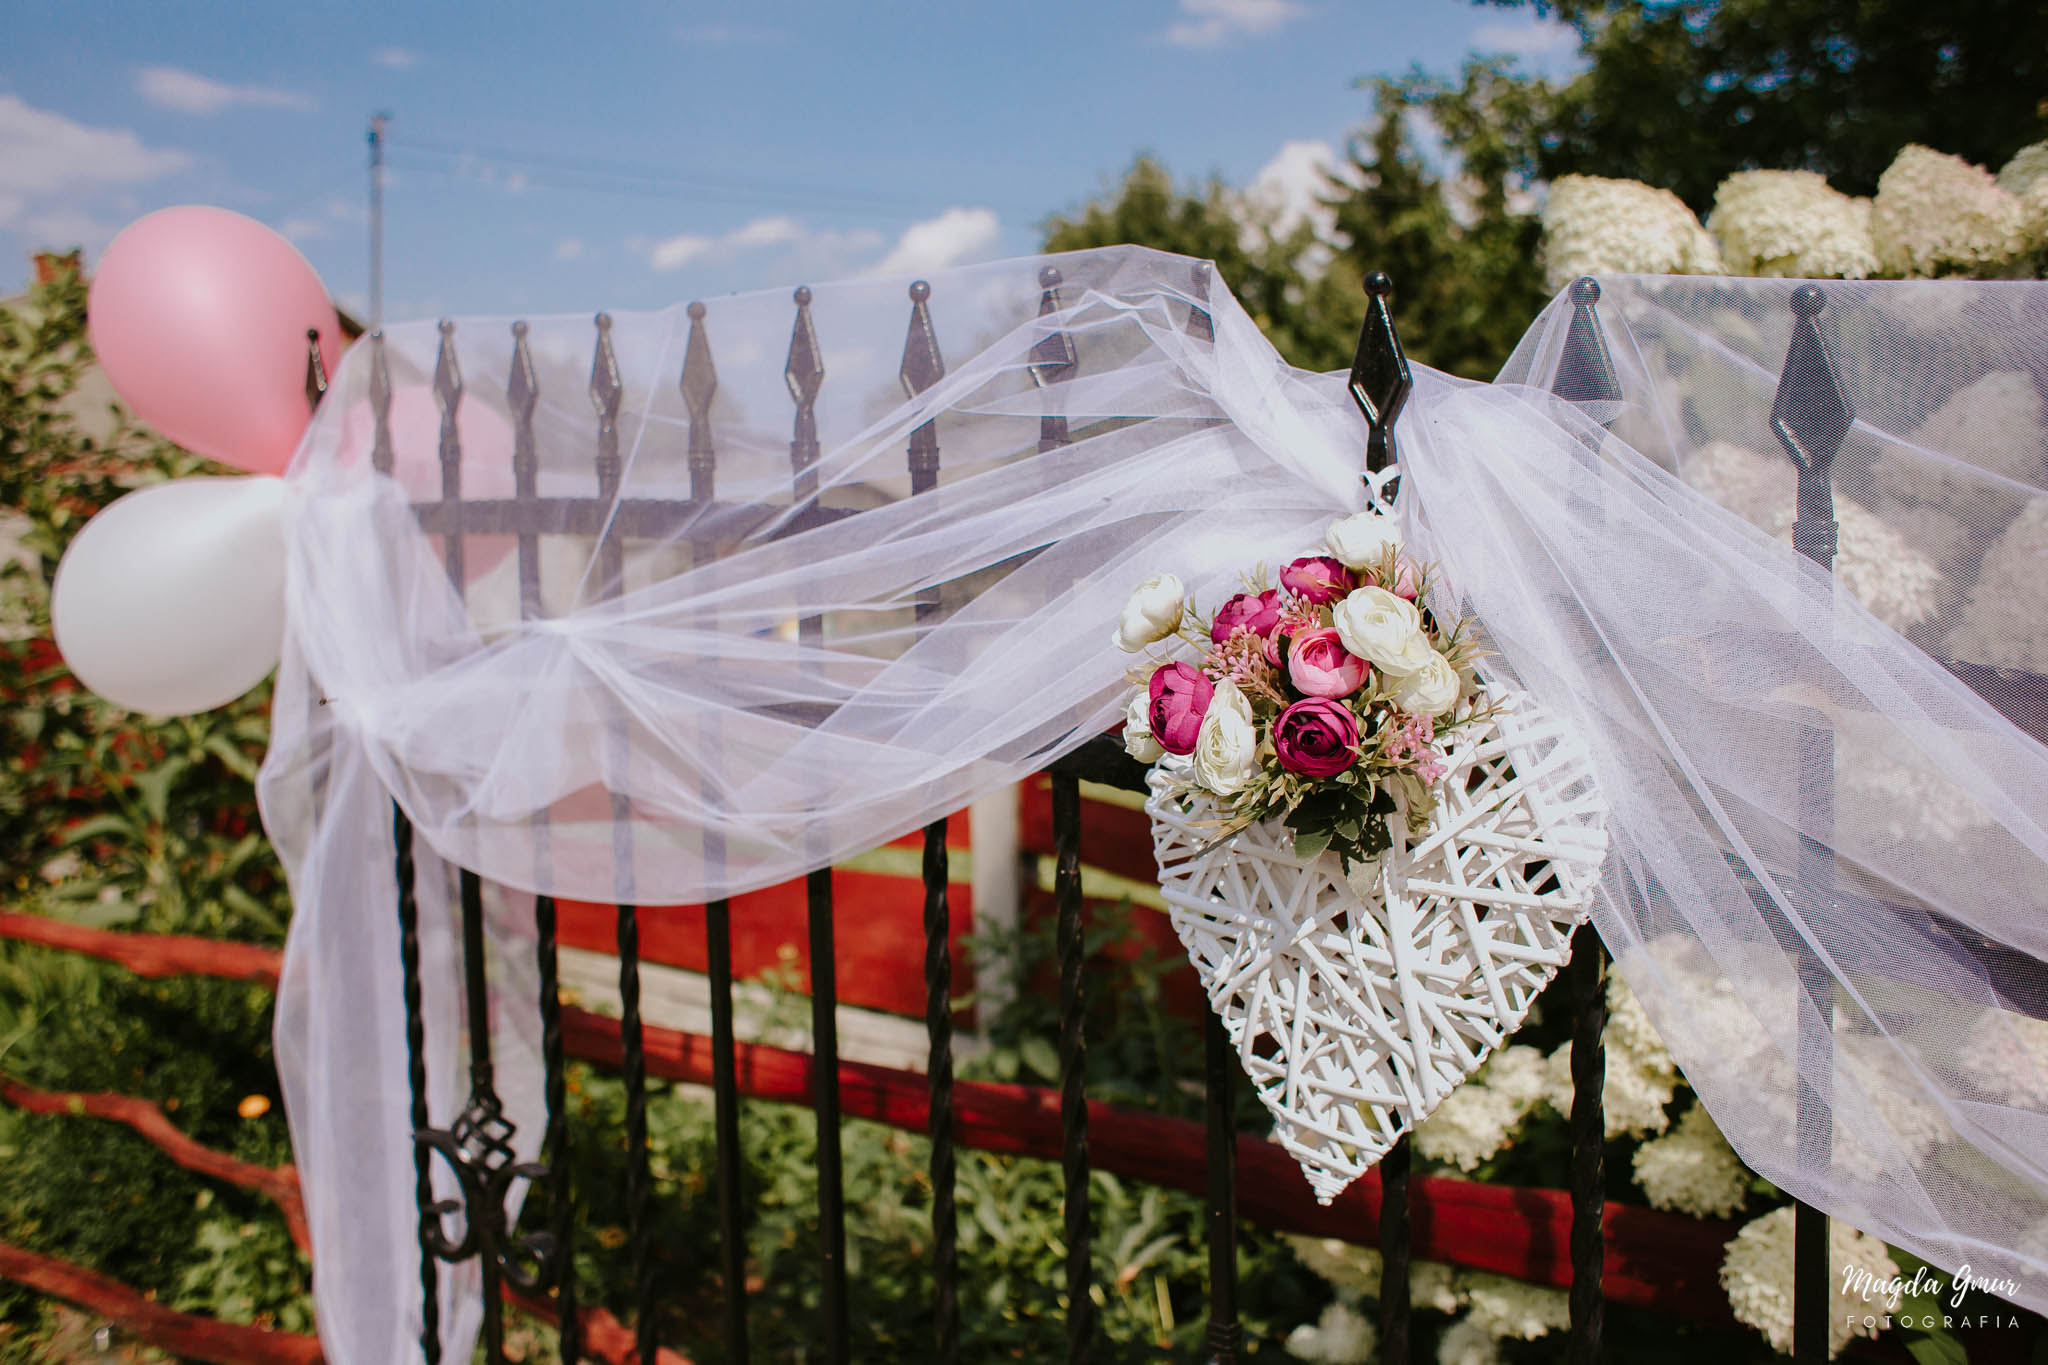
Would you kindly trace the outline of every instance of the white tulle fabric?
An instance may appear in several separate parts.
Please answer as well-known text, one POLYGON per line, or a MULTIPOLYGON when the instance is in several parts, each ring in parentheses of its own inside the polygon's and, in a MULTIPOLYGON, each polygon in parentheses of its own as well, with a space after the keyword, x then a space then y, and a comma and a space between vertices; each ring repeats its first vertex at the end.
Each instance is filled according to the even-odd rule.
MULTIPOLYGON (((527 1156, 543 1128, 532 976, 533 894, 684 905, 780 882, 907 832, 1035 769, 1119 719, 1129 661, 1109 640, 1123 597, 1142 576, 1170 570, 1212 606, 1246 564, 1290 559, 1362 503, 1363 426, 1341 380, 1288 369, 1220 283, 1197 295, 1195 262, 1124 247, 933 274, 930 316, 951 371, 907 402, 896 374, 910 312, 906 277, 817 287, 810 308, 826 373, 817 404, 823 505, 865 509, 832 525, 789 533, 791 398, 781 373, 796 310, 784 291, 717 300, 704 319, 721 386, 712 411, 719 503, 660 539, 628 542, 623 595, 606 600, 595 537, 541 537, 542 619, 522 619, 510 543, 472 535, 462 593, 408 507, 441 487, 432 441, 399 442, 397 480, 372 473, 368 448, 369 347, 352 350, 292 467, 290 627, 261 799, 292 878, 296 909, 278 1015, 279 1061, 315 1238, 323 1340, 341 1365, 418 1358, 418 1251, 390 813, 394 797, 416 826, 431 1119, 451 1121, 467 1086, 453 869, 487 879, 498 1084, 527 1156), (942 455, 939 488, 911 498, 904 448, 932 420, 942 455), (1065 382, 1033 383, 1033 348, 1064 333, 1079 362, 1065 382), (1039 270, 1062 271, 1059 310, 1040 318, 1039 270), (1040 452, 1044 418, 1062 418, 1072 443, 1040 452), (805 617, 824 619, 823 644, 799 642, 805 617)), ((1781 1186, 1940 1264, 2019 1278, 2021 1301, 2048 1307, 2048 1038, 2030 990, 2048 943, 2048 756, 1925 652, 1960 637, 2008 650, 2023 619, 2046 641, 2038 581, 1999 566, 2010 537, 2046 542, 2038 387, 2048 289, 1978 285, 1830 287, 1861 422, 1844 457, 1844 546, 1857 507, 1875 544, 1925 545, 1927 612, 1901 637, 1773 538, 1793 488, 1764 420, 1791 322, 1783 282, 1616 280, 1602 308, 1625 382, 1612 411, 1580 412, 1545 396, 1569 310, 1539 318, 1500 386, 1467 385, 1424 370, 1402 425, 1403 513, 1518 685, 1584 727, 1612 807, 1613 850, 1595 919, 1631 984, 1739 1152, 1781 1186), (1800 736, 1817 727, 1837 733, 1836 821, 1810 833, 1840 855, 1840 887, 1818 905, 1797 886, 1800 736), (1801 1061, 1795 953, 1814 955, 1834 979, 1833 1046, 1801 1061), (1794 1097, 1803 1074, 1833 1119, 1801 1167, 1794 1097), (1979 411, 1972 393, 2017 403, 2034 398, 2031 436, 1979 411), (1971 605, 1997 571, 2034 605, 1971 605), (1887 364, 1901 354, 1918 366, 1896 392, 1887 364)), ((622 382, 620 527, 640 500, 688 496, 684 310, 617 315, 612 331, 622 382)), ((587 394, 594 330, 583 317, 533 322, 541 493, 594 497, 598 422, 587 394)), ((510 319, 463 319, 453 334, 472 404, 507 415, 510 319)), ((420 323, 391 329, 388 352, 397 389, 429 383, 440 334, 420 323)), ((474 1273, 441 1267, 441 1321, 454 1359, 477 1325, 474 1273)), ((472 496, 504 496, 510 479, 465 451, 472 496)), ((1868 578, 1886 611, 1903 592, 1877 563, 1868 578)))

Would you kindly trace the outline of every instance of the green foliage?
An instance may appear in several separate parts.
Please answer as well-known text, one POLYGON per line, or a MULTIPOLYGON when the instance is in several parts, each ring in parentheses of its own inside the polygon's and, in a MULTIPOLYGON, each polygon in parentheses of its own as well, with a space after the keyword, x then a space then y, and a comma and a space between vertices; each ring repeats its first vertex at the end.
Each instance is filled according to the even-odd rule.
MULTIPOLYGON (((79 385, 90 359, 84 339, 84 282, 72 271, 39 286, 22 310, 0 310, 0 535, 9 541, 0 572, 0 840, 7 907, 97 927, 118 926, 278 944, 290 913, 282 874, 256 826, 251 783, 267 738, 267 689, 209 716, 169 721, 133 716, 78 689, 49 640, 49 588, 61 550, 93 511, 133 486, 202 469, 198 460, 135 430, 118 415, 86 411, 79 385)), ((34 1116, 0 1107, 0 1236, 34 1250, 79 1261, 176 1306, 241 1321, 303 1327, 310 1321, 306 1266, 269 1200, 183 1171, 128 1128, 90 1118, 34 1116)), ((0 1073, 43 1090, 120 1092, 156 1101, 194 1139, 260 1165, 287 1163, 290 1154, 269 1050, 271 995, 258 986, 194 978, 150 982, 86 958, 0 942, 0 1073), (251 1095, 270 1103, 265 1113, 243 1119, 237 1107, 251 1095)), ((0 1283, 0 1319, 40 1334, 43 1306, 15 1286, 0 1283)))
POLYGON ((1214 261, 1221 276, 1260 329, 1291 364, 1322 372, 1349 365, 1364 312, 1358 276, 1341 269, 1312 274, 1302 268, 1301 257, 1316 246, 1313 228, 1305 223, 1276 238, 1219 179, 1186 188, 1177 187, 1165 166, 1143 154, 1110 193, 1071 214, 1053 214, 1044 225, 1044 250, 1058 252, 1129 243, 1214 261))
MULTIPOLYGON (((1062 1175, 1058 1163, 959 1149, 957 1186, 963 1359, 1040 1361, 1064 1354, 1062 1175)), ((934 1328, 929 1140, 856 1120, 842 1132, 853 1359, 912 1360, 928 1356, 934 1328)), ((1093 1255, 1104 1361, 1194 1357, 1206 1324, 1207 1245, 1200 1197, 1140 1185, 1099 1170, 1092 1175, 1093 1255)), ((753 1358, 779 1361, 823 1358, 814 1116, 789 1106, 745 1102, 740 1117, 753 1358)), ((662 1088, 649 1101, 655 1192, 655 1300, 665 1320, 664 1336, 700 1362, 723 1360, 712 1110, 702 1092, 662 1088)), ((1129 935, 1128 906, 1091 916, 1090 1096, 1126 1104, 1154 1100, 1191 1117, 1200 1106, 1199 1080, 1185 1059, 1199 1056, 1199 1028, 1163 1013, 1161 985, 1173 962, 1143 953, 1120 963, 1106 955, 1129 935)), ((578 1277, 584 1299, 631 1318, 631 1249, 626 1242, 624 1096, 618 1079, 574 1065, 571 1112, 579 1232, 578 1277)), ((1049 921, 977 941, 979 954, 998 953, 1012 984, 987 1033, 988 1051, 961 1063, 962 1076, 1044 1083, 1056 1080, 1056 1006, 1031 988, 1055 953, 1049 921)), ((1241 1232, 1242 1307, 1251 1358, 1286 1360, 1279 1341, 1326 1302, 1328 1287, 1300 1269, 1280 1239, 1248 1227, 1241 1232)), ((1246 1094, 1239 1110, 1251 1128, 1262 1113, 1246 1094)), ((547 1216, 538 1197, 525 1215, 533 1228, 547 1216)))
POLYGON ((1918 142, 1994 168, 2023 146, 2048 136, 2048 7, 1983 0, 1931 5, 1919 0, 1588 0, 1497 0, 1560 16, 1580 30, 1586 70, 1556 88, 1531 84, 1542 113, 1528 125, 1523 145, 1545 178, 1573 172, 1638 179, 1676 192, 1697 211, 1705 211, 1721 177, 1743 168, 1815 169, 1848 194, 1869 194, 1902 145, 1918 142))
POLYGON ((1336 223, 1346 257, 1360 271, 1384 269, 1394 281, 1393 312, 1404 345, 1413 359, 1470 379, 1492 379, 1548 296, 1537 260, 1541 223, 1521 202, 1530 165, 1510 135, 1528 118, 1529 90, 1498 62, 1474 61, 1455 83, 1414 72, 1401 79, 1370 80, 1377 116, 1371 130, 1353 139, 1350 155, 1360 187, 1336 201, 1336 223), (1418 124, 1441 130, 1442 146, 1424 145, 1414 133, 1418 124))
POLYGON ((1305 369, 1325 371, 1349 367, 1364 314, 1363 277, 1382 269, 1395 280, 1394 312, 1404 344, 1412 358, 1467 378, 1491 378, 1547 296, 1536 260, 1540 226, 1519 199, 1531 161, 1514 135, 1534 115, 1531 90, 1499 63, 1474 62, 1454 84, 1423 76, 1369 82, 1375 108, 1370 127, 1352 140, 1348 175, 1329 179, 1321 198, 1335 213, 1337 242, 1319 243, 1307 221, 1280 233, 1269 217, 1217 180, 1182 189, 1156 160, 1143 156, 1107 195, 1046 222, 1045 249, 1060 251, 1128 242, 1214 261, 1222 278, 1286 360, 1305 369), (1442 132, 1444 145, 1425 144, 1415 136, 1420 114, 1442 132))

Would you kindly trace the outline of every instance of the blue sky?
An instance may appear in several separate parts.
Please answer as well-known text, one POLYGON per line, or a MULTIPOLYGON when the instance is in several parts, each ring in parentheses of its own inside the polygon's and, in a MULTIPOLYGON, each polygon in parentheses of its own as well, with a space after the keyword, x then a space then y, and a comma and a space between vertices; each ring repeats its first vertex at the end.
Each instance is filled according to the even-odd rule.
POLYGON ((0 291, 14 292, 36 247, 81 244, 93 253, 134 216, 171 203, 210 202, 250 214, 291 235, 344 304, 361 312, 367 289, 365 130, 372 111, 389 111, 385 317, 652 307, 737 289, 1031 252, 1047 213, 1079 205, 1149 149, 1184 178, 1214 173, 1298 202, 1324 149, 1338 148, 1367 112, 1354 78, 1421 64, 1449 71, 1473 48, 1516 52, 1541 70, 1570 61, 1568 36, 1528 15, 1449 0, 1341 4, 1333 0, 1038 0, 1026 5, 809 3, 556 5, 123 3, 16 6, 0 54, 0 291))

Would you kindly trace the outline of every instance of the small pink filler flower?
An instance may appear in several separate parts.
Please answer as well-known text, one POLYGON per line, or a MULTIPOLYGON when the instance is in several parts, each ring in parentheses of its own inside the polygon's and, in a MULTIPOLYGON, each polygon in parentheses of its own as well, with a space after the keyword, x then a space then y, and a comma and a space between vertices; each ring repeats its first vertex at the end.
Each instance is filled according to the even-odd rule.
POLYGON ((1213 697, 1215 684, 1187 662, 1176 661, 1162 666, 1152 674, 1149 684, 1148 720, 1152 735, 1162 748, 1171 753, 1186 755, 1195 749, 1202 721, 1213 697))
POLYGON ((1287 662, 1290 680, 1299 692, 1311 697, 1342 698, 1358 690, 1367 675, 1368 663, 1345 650, 1335 628, 1320 627, 1295 635, 1287 662))

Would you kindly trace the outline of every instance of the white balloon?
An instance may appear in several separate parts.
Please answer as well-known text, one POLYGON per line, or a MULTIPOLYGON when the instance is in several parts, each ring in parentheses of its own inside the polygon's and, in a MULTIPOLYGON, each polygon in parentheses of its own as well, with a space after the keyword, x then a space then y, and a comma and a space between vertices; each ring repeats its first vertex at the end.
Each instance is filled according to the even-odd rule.
POLYGON ((99 511, 70 543, 55 577, 51 608, 56 643, 67 664, 85 686, 107 700, 136 711, 159 715, 191 714, 221 706, 243 695, 275 668, 280 656, 285 616, 284 483, 275 477, 197 478, 172 481, 131 492, 99 511))

